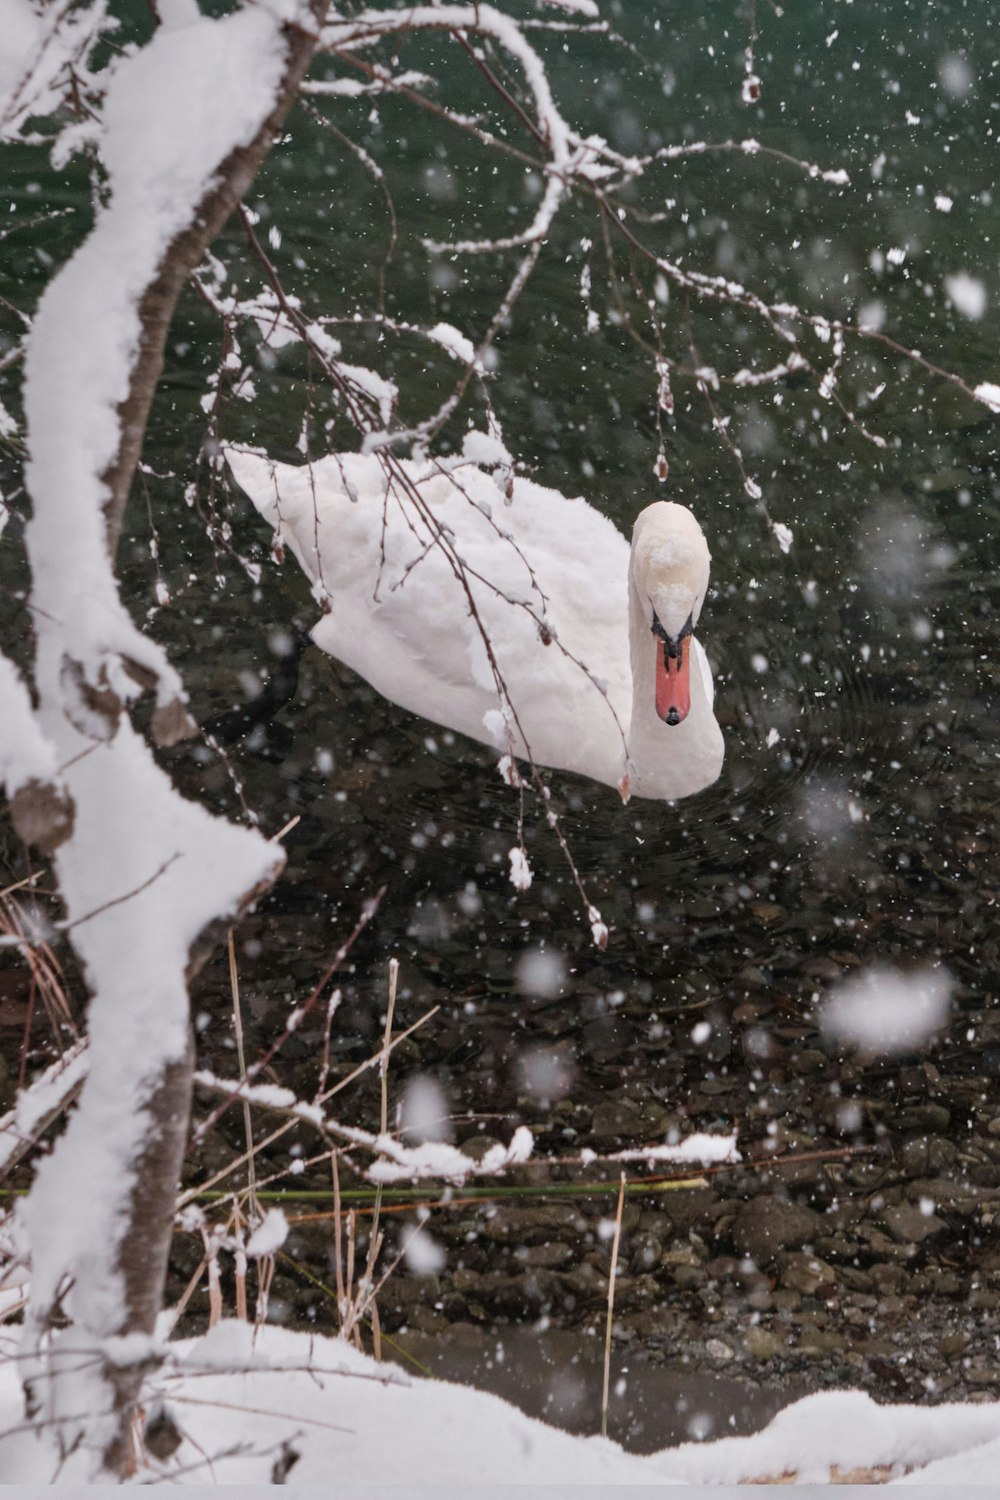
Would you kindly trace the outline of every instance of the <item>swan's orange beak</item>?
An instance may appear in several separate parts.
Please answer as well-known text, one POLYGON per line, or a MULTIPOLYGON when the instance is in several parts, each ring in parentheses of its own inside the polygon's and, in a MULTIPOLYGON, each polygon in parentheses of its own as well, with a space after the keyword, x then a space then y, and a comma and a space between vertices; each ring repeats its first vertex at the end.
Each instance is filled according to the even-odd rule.
POLYGON ((690 635, 680 637, 673 649, 676 654, 670 655, 671 646, 663 640, 657 640, 655 699, 656 713, 666 723, 674 727, 685 719, 690 709, 690 635))

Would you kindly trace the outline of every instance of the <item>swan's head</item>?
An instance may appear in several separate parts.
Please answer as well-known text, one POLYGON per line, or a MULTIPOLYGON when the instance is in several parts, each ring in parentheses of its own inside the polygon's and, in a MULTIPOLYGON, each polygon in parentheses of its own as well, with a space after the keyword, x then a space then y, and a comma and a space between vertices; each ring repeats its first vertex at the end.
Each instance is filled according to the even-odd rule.
POLYGON ((656 646, 655 705, 658 716, 669 725, 680 724, 690 710, 690 660, 691 638, 703 604, 709 581, 710 555, 705 536, 691 511, 677 503, 657 502, 646 508, 637 518, 633 533, 631 567, 633 588, 656 646))

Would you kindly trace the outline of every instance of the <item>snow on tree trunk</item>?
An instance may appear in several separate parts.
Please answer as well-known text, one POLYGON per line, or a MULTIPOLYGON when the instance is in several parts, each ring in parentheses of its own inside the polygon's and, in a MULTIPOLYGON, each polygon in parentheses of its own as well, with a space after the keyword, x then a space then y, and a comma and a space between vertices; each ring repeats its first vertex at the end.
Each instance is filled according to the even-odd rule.
POLYGON ((161 1301, 179 1168, 186 1138, 192 1068, 186 975, 191 945, 211 921, 233 913, 276 875, 282 857, 255 832, 227 824, 179 795, 128 718, 127 704, 155 682, 158 726, 166 739, 183 727, 183 686, 160 649, 137 630, 120 602, 112 560, 173 308, 183 281, 253 178, 315 50, 314 17, 304 5, 256 6, 214 21, 172 0, 151 42, 113 66, 99 145, 111 192, 91 234, 43 295, 29 344, 24 382, 33 516, 27 537, 37 638, 34 718, 17 675, 4 664, 0 685, 30 731, 30 752, 0 754, 9 789, 54 781, 61 821, 51 838, 69 929, 90 985, 90 1071, 77 1109, 51 1157, 43 1161, 22 1216, 32 1263, 32 1292, 24 1345, 27 1410, 56 1442, 62 1479, 85 1479, 126 1467, 130 1420, 161 1301))

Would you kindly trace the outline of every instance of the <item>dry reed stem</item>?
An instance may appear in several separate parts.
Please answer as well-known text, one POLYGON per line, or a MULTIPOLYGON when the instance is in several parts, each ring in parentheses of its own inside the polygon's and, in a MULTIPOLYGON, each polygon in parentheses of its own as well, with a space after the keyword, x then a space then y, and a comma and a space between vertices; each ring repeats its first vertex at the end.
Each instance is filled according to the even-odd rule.
POLYGON ((4 1176, 39 1144, 48 1129, 74 1101, 82 1087, 84 1074, 80 1073, 75 1079, 69 1067, 87 1048, 87 1038, 80 1038, 29 1086, 20 1090, 19 1101, 23 1107, 37 1087, 42 1088, 51 1099, 51 1103, 41 1114, 30 1133, 22 1134, 18 1126, 18 1112, 16 1107, 0 1117, 0 1179, 4 1176))
MULTIPOLYGON (((374 1066, 380 1065, 385 1051, 381 1049, 355 1068, 350 1073, 313 1102, 320 1104, 326 1103, 332 1097, 374 1066)), ((436 1015, 441 1006, 436 1005, 426 1012, 412 1025, 392 1039, 387 1049, 390 1053, 412 1034, 436 1015)))
MULTIPOLYGON (((360 1305, 360 1311, 362 1316, 368 1312, 369 1307, 374 1308, 377 1296, 390 1277, 403 1259, 405 1254, 405 1245, 399 1251, 383 1272, 378 1281, 371 1284, 363 1301, 360 1305)), ((380 1254, 384 1243, 384 1234, 380 1233, 377 1241, 376 1254, 380 1254)))
MULTIPOLYGON (((358 1212, 351 1210, 345 1217, 339 1182, 338 1149, 329 1150, 334 1203, 334 1255, 340 1335, 362 1348, 361 1325, 367 1314, 371 1317, 373 1344, 377 1359, 381 1357, 382 1337, 375 1297, 402 1257, 400 1253, 376 1283, 375 1270, 384 1246, 384 1232, 379 1228, 382 1188, 377 1189, 364 1269, 358 1276, 358 1212)), ((221 1319, 223 1308, 218 1249, 235 1248, 236 1317, 248 1320, 246 1262, 243 1252, 240 1195, 233 1198, 233 1215, 225 1229, 202 1230, 206 1256, 172 1313, 175 1326, 207 1268, 210 1328, 221 1319), (236 1247, 227 1242, 231 1231, 236 1247)), ((391 959, 389 966, 389 993, 382 1046, 373 1056, 328 1090, 325 1086, 329 1068, 330 1032, 341 992, 335 992, 328 1000, 319 1088, 314 1103, 323 1103, 371 1067, 378 1066, 380 1077, 380 1133, 388 1134, 388 1065, 393 1049, 437 1013, 435 1007, 397 1037, 392 1034, 398 983, 399 960, 391 959)), ((257 1194, 262 1183, 280 1179, 285 1171, 258 1180, 255 1156, 303 1120, 298 1113, 256 1145, 253 1141, 251 1099, 242 1097, 247 1150, 199 1188, 191 1189, 180 1197, 178 1208, 191 1203, 199 1194, 245 1165, 249 1168, 246 1195, 251 1209, 250 1228, 261 1217, 257 1194)), ((229 930, 228 947, 233 1013, 241 1087, 248 1082, 243 1036, 238 974, 233 933, 229 930)), ((262 1257, 258 1262, 258 1294, 255 1306, 255 1331, 263 1324, 275 1268, 274 1257, 262 1257)), ((315 999, 319 985, 309 1000, 315 999)))
POLYGON ((178 1301, 172 1309, 165 1309, 171 1316, 170 1333, 174 1329, 208 1269, 211 1250, 211 1241, 220 1233, 227 1235, 233 1222, 232 1215, 220 1231, 217 1226, 208 1230, 203 1223, 199 1228, 205 1251, 199 1266, 195 1269, 178 1301))
POLYGON ((209 1315, 209 1327, 213 1328, 221 1322, 223 1315, 223 1305, 218 1257, 218 1244, 214 1231, 203 1231, 208 1277, 209 1315))
POLYGON ((234 1233, 235 1244, 234 1263, 236 1303, 236 1317, 242 1321, 248 1321, 247 1291, 246 1287, 247 1275, 247 1259, 244 1247, 242 1217, 238 1200, 234 1200, 234 1233))
MULTIPOLYGON (((356 1216, 352 1211, 347 1214, 346 1237, 346 1254, 344 1278, 346 1287, 349 1291, 353 1284, 354 1276, 355 1254, 356 1216)), ((351 1304, 348 1302, 347 1311, 350 1316, 351 1304)))
MULTIPOLYGON (((398 984, 399 961, 394 957, 389 960, 388 991, 388 1000, 382 1051, 379 1065, 380 1079, 380 1132, 383 1137, 388 1134, 388 1072, 392 1040, 392 1031, 398 984)), ((374 1307, 374 1280, 375 1268, 385 1234, 379 1229, 382 1205, 382 1188, 380 1183, 376 1193, 369 1238, 368 1254, 364 1276, 356 1301, 360 1315, 369 1304, 374 1307)))
POLYGON ((130 1439, 123 1469, 123 1479, 133 1479, 141 1467, 148 1467, 148 1454, 145 1447, 144 1432, 146 1413, 144 1406, 137 1405, 133 1411, 130 1428, 130 1439))
POLYGON ((321 1096, 326 1088, 330 1069, 330 1049, 332 1026, 333 1020, 342 998, 342 991, 338 988, 333 991, 328 1002, 324 1026, 324 1036, 321 1067, 316 1091, 317 1097, 321 1096))
POLYGON ((173 1308, 167 1309, 171 1317, 170 1333, 172 1333, 200 1283, 207 1268, 207 1256, 203 1256, 202 1260, 190 1278, 180 1298, 173 1308))
MULTIPOLYGON (((245 1086, 247 1081, 237 962, 235 953, 234 932, 231 927, 227 933, 229 966, 235 1035, 241 1084, 245 1086)), ((256 1170, 250 1102, 244 1097, 243 1102, 244 1128, 247 1148, 247 1173, 251 1228, 261 1219, 256 1199, 256 1170)))
MULTIPOLYGON (((219 1170, 205 1182, 181 1195, 176 1208, 181 1209, 196 1201, 200 1194, 214 1187, 246 1163, 248 1152, 219 1170)), ((363 1074, 379 1064, 382 1054, 381 1048, 331 1088, 314 1100, 313 1104, 323 1104, 363 1074)), ((284 1124, 254 1146, 255 1153, 263 1151, 290 1130, 303 1123, 302 1117, 296 1114, 284 1124)), ((434 1006, 407 1029, 393 1038, 389 1051, 394 1050, 413 1033, 436 1015, 440 1007, 434 1006)), ((286 1113, 282 1106, 260 1106, 270 1108, 277 1113, 286 1113)), ((226 1097, 229 1101, 239 1096, 230 1091, 226 1091, 226 1097)), ((207 1130, 207 1123, 199 1129, 207 1130)))
MULTIPOLYGON (((381 1359, 381 1331, 375 1299, 386 1277, 375 1283, 375 1269, 384 1244, 384 1233, 379 1226, 382 1191, 380 1186, 376 1191, 364 1271, 357 1277, 357 1212, 351 1209, 346 1218, 346 1247, 338 1161, 339 1152, 335 1148, 330 1155, 334 1202, 333 1211, 336 1293, 341 1337, 352 1341, 362 1350, 361 1325, 364 1318, 371 1311, 373 1344, 376 1359, 381 1359)), ((397 959, 390 959, 388 999, 382 1048, 365 1067, 377 1061, 380 1077, 380 1134, 388 1134, 388 1063, 394 1045, 392 1031, 397 993, 399 964, 397 959)), ((324 1048, 324 1066, 328 1041, 324 1048)))
MULTIPOLYGON (((30 873, 25 877, 3 888, 0 892, 0 902, 18 891, 30 886, 34 887, 41 878, 41 871, 35 871, 30 873)), ((47 894, 52 894, 50 890, 47 894)))
POLYGON ((337 1302, 339 1319, 343 1330, 346 1307, 346 1296, 343 1275, 342 1238, 342 1219, 338 1159, 338 1152, 335 1148, 331 1153, 331 1164, 334 1198, 334 1250, 337 1302))
POLYGON ((608 1286, 603 1376, 601 1415, 601 1436, 607 1438, 610 1374, 612 1329, 616 1274, 626 1186, 625 1175, 623 1171, 620 1176, 620 1184, 610 1262, 608 1286))
POLYGON ((389 960, 389 992, 382 1052, 379 1064, 381 1092, 381 1113, 380 1118, 381 1134, 386 1135, 388 1127, 388 1090, 387 1085, 388 1073, 389 1051, 392 1038, 392 1028, 396 998, 399 964, 395 957, 389 960))
MULTIPOLYGON (((369 1239, 369 1248, 364 1273, 358 1284, 355 1300, 358 1319, 362 1318, 373 1304, 377 1291, 384 1283, 384 1279, 376 1285, 374 1280, 376 1264, 384 1244, 384 1232, 373 1224, 369 1239)), ((358 1216, 356 1212, 352 1215, 356 1221, 358 1216)))
POLYGON ((255 1316, 254 1339, 266 1321, 270 1293, 276 1269, 276 1259, 274 1255, 268 1255, 259 1258, 257 1263, 258 1269, 258 1290, 255 1308, 255 1316))
POLYGON ((382 1358, 382 1345, 380 1321, 376 1299, 373 1297, 371 1303, 371 1326, 373 1345, 373 1355, 376 1361, 381 1362, 382 1358))
POLYGON ((296 814, 285 823, 277 832, 270 836, 268 841, 272 843, 280 843, 288 833, 292 831, 301 820, 301 815, 296 814))
POLYGON ((296 1009, 294 1026, 287 1026, 257 1062, 236 1090, 227 1093, 223 1101, 194 1131, 194 1142, 200 1144, 210 1129, 214 1128, 234 1100, 241 1097, 240 1088, 260 1075, 269 1065, 286 1040, 301 1023, 317 1003, 324 989, 347 957, 357 939, 374 917, 386 892, 384 885, 365 903, 352 931, 340 947, 303 1004, 296 1009))
POLYGON ((61 1028, 66 1027, 77 1041, 80 1033, 73 1020, 62 969, 58 959, 51 947, 33 927, 25 912, 10 893, 31 882, 30 877, 0 893, 0 936, 7 938, 21 955, 29 970, 29 996, 21 1045, 17 1088, 25 1089, 27 1080, 27 1064, 36 995, 40 998, 57 1045, 62 1050, 61 1028))

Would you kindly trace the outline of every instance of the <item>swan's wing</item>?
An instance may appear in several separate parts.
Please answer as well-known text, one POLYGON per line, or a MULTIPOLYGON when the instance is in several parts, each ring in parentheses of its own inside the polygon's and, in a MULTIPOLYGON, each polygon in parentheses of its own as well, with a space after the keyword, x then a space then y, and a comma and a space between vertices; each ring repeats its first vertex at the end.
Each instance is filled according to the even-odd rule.
POLYGON ((491 481, 479 471, 460 495, 450 479, 407 463, 388 472, 376 457, 361 455, 333 455, 307 466, 257 467, 248 485, 247 463, 233 470, 259 509, 296 556, 325 612, 312 631, 318 645, 353 669, 393 703, 481 740, 490 738, 482 718, 498 700, 479 621, 503 656, 510 653, 512 637, 523 651, 523 627, 506 601, 525 592, 525 578, 516 576, 516 556, 499 547, 472 490, 484 483, 494 498, 500 499, 491 481), (463 577, 457 560, 494 584, 494 591, 474 576, 463 577))
POLYGON ((277 503, 281 477, 291 466, 275 463, 260 451, 226 445, 222 450, 232 474, 241 488, 249 497, 258 511, 273 527, 277 528, 278 514, 277 503))
POLYGON ((708 699, 710 706, 714 706, 714 698, 715 694, 714 681, 708 659, 704 649, 698 639, 693 638, 693 653, 708 699))
POLYGON ((258 454, 226 450, 234 476, 278 534, 293 551, 328 609, 312 632, 317 644, 359 673, 390 701, 488 744, 505 743, 493 662, 507 685, 520 728, 537 762, 581 771, 615 783, 622 739, 609 702, 626 730, 630 689, 626 609, 628 545, 612 524, 586 504, 518 478, 509 506, 490 476, 471 465, 445 475, 406 462, 393 484, 372 455, 335 455, 305 467, 276 464, 258 454), (607 703, 588 675, 607 685, 607 703))

